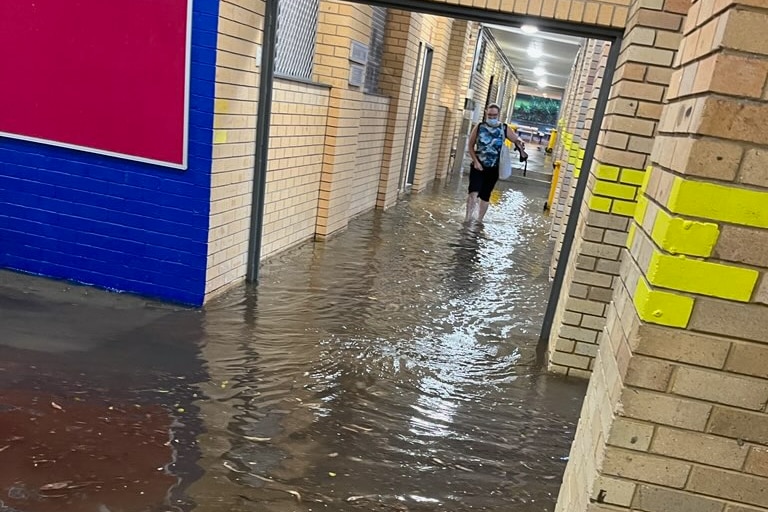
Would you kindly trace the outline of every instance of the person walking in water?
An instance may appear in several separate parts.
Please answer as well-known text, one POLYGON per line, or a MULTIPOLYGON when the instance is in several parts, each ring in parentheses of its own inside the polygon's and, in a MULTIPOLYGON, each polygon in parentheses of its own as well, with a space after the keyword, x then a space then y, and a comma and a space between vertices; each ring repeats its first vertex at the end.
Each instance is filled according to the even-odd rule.
POLYGON ((482 221, 487 211, 491 194, 499 177, 499 158, 502 146, 507 138, 514 143, 520 154, 520 160, 524 161, 529 157, 524 150, 524 146, 517 134, 499 119, 500 107, 496 104, 489 104, 485 112, 485 120, 476 126, 471 133, 469 141, 469 151, 472 161, 470 169, 468 195, 466 209, 466 222, 473 220, 482 221), (476 218, 475 211, 479 211, 476 218))

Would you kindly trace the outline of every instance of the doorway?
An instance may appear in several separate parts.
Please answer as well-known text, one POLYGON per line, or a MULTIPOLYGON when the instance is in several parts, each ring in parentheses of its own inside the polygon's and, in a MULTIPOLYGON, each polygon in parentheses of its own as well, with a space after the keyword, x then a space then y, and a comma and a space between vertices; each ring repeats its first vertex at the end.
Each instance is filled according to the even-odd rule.
MULTIPOLYGON (((353 0, 353 2, 464 20, 470 20, 489 25, 501 25, 519 28, 526 24, 535 23, 541 31, 611 42, 611 48, 603 82, 609 86, 601 88, 594 111, 593 126, 586 143, 583 159, 583 168, 589 169, 592 163, 600 127, 610 91, 610 86, 621 46, 622 30, 557 20, 492 11, 481 8, 440 3, 426 0, 353 0)), ((413 120, 409 121, 403 151, 407 156, 397 160, 402 164, 395 188, 402 191, 419 179, 417 166, 419 151, 424 149, 420 133, 423 127, 427 93, 432 73, 433 49, 422 43, 419 49, 419 62, 414 75, 413 91, 409 113, 413 120)), ((270 107, 273 76, 270 57, 274 47, 277 0, 267 0, 261 80, 257 137, 257 148, 266 148, 269 137, 270 107)), ((547 339, 554 320, 554 314, 565 277, 569 254, 575 235, 580 212, 580 208, 573 208, 563 235, 562 252, 553 281, 547 316, 542 327, 541 340, 547 339)), ((260 240, 253 240, 249 257, 249 281, 257 281, 260 256, 260 240)), ((255 197, 253 203, 252 233, 258 234, 264 219, 264 201, 263 197, 255 197)), ((256 181, 254 191, 263 191, 267 173, 267 158, 258 157, 255 171, 256 181)), ((573 205, 580 204, 583 200, 589 175, 586 171, 578 178, 573 195, 573 205)), ((497 83, 494 92, 486 88, 486 93, 498 98, 499 87, 497 83)), ((458 153, 454 159, 459 162, 461 157, 458 153)))

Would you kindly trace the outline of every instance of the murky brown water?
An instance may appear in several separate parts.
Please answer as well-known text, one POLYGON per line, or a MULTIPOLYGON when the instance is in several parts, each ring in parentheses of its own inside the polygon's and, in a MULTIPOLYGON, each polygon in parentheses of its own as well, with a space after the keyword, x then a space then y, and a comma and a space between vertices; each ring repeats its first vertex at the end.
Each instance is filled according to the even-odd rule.
POLYGON ((352 222, 348 231, 324 244, 307 245, 266 264, 258 290, 236 289, 202 311, 190 311, 8 274, 0 275, 0 321, 4 327, 0 349, 0 512, 289 511, 552 510, 580 408, 584 385, 545 375, 535 367, 535 343, 548 295, 547 267, 551 248, 547 239, 548 219, 540 213, 546 188, 519 185, 505 186, 483 229, 462 226, 465 181, 454 180, 384 213, 370 213, 352 222))

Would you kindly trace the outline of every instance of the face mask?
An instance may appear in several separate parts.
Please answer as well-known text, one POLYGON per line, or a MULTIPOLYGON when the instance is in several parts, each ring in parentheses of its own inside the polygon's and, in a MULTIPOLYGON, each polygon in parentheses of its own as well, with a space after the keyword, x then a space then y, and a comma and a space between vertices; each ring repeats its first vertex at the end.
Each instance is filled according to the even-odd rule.
POLYGON ((486 122, 488 125, 495 128, 495 127, 499 126, 500 122, 500 120, 498 119, 487 119, 486 122))

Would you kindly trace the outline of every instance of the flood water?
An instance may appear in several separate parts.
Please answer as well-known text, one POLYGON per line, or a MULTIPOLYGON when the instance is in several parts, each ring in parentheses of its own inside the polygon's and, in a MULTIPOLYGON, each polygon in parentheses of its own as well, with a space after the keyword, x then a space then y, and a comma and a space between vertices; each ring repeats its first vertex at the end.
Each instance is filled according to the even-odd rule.
POLYGON ((548 296, 549 218, 541 212, 546 187, 503 183, 482 228, 462 225, 466 180, 457 178, 383 212, 372 212, 352 221, 347 231, 323 244, 307 244, 265 264, 258 289, 236 288, 200 312, 4 272, 0 276, 0 512, 321 511, 553 511, 586 385, 547 375, 536 365, 536 342, 548 296))

